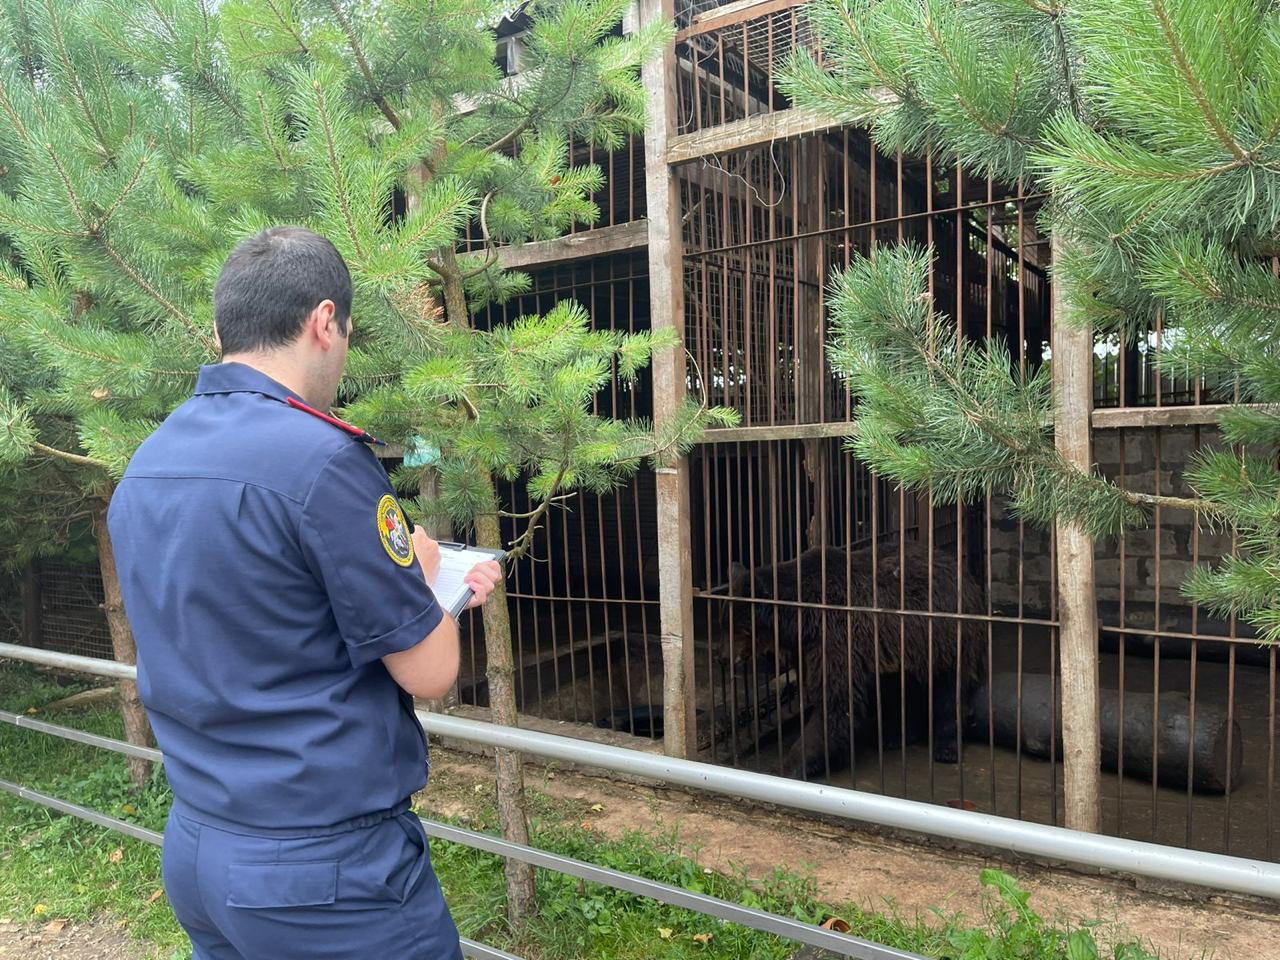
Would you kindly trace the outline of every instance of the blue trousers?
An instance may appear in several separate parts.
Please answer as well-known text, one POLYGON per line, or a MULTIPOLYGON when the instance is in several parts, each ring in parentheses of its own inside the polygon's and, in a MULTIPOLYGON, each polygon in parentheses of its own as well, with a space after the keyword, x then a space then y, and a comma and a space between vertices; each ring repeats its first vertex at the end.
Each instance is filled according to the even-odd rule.
POLYGON ((418 818, 409 811, 336 832, 264 836, 201 823, 175 807, 164 834, 163 871, 165 889, 177 917, 191 939, 196 960, 462 960, 459 937, 430 862, 426 838, 418 818))

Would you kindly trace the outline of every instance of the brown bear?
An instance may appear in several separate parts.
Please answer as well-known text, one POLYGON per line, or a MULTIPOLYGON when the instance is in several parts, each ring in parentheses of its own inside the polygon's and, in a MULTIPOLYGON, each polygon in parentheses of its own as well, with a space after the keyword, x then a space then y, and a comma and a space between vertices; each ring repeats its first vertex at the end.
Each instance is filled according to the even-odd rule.
MULTIPOLYGON (((931 694, 934 756, 938 762, 956 763, 959 750, 956 709, 958 664, 963 705, 972 686, 982 679, 986 661, 987 632, 982 620, 892 613, 871 614, 866 608, 929 612, 929 550, 920 542, 878 545, 878 591, 873 605, 870 546, 851 551, 835 547, 810 549, 793 560, 749 572, 739 564, 732 565, 729 586, 733 615, 734 651, 738 659, 754 655, 759 676, 798 670, 804 732, 785 753, 780 773, 793 778, 819 775, 848 761, 851 731, 877 722, 877 672, 880 676, 880 711, 887 727, 896 723, 903 672, 908 706, 908 730, 888 730, 885 746, 926 735, 929 725, 909 722, 923 715, 931 694), (879 618, 878 662, 874 625, 879 618), (774 665, 775 640, 780 662, 774 665), (823 736, 824 694, 826 730, 823 736)), ((955 556, 938 551, 932 557, 932 610, 936 613, 982 614, 986 609, 983 588, 965 571, 958 580, 955 556)))

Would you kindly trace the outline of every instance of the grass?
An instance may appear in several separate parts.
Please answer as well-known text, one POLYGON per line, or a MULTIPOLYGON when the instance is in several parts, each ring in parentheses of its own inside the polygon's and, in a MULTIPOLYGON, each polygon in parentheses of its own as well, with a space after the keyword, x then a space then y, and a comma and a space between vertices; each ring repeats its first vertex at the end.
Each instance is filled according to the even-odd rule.
MULTIPOLYGON (((983 874, 991 895, 983 916, 972 918, 938 912, 928 918, 910 918, 824 903, 812 877, 781 869, 762 879, 705 870, 683 851, 676 834, 633 833, 612 840, 588 829, 573 806, 531 789, 532 842, 541 848, 815 924, 834 916, 848 922, 854 935, 943 960, 1158 960, 1135 942, 1099 949, 1088 929, 1064 929, 1039 917, 1011 878, 994 870, 983 874)), ((517 937, 505 925, 501 858, 464 847, 433 840, 432 859, 462 933, 532 960, 640 960, 646 958, 717 960, 786 960, 798 951, 795 943, 549 871, 538 871, 540 915, 517 937)), ((0 915, 19 921, 107 919, 127 927, 163 960, 189 958, 188 943, 161 895, 159 849, 6 795, 0 795, 0 915)), ((143 791, 132 789, 123 757, 3 724, 0 728, 0 776, 145 826, 162 830, 170 798, 161 770, 143 791)), ((73 692, 33 669, 0 664, 0 709, 18 712, 40 707, 73 692)), ((122 725, 115 707, 81 709, 65 716, 41 712, 42 718, 113 737, 122 737, 122 725)), ((475 830, 496 831, 498 822, 488 793, 461 824, 475 830)))

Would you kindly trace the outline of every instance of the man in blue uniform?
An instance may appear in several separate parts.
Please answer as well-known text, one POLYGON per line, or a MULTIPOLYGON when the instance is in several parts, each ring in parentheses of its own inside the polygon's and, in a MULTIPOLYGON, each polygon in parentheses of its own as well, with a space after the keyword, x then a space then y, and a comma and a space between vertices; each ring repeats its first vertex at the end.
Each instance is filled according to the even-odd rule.
MULTIPOLYGON (((345 263, 330 242, 297 227, 268 229, 241 244, 227 260, 214 287, 215 322, 225 361, 202 369, 193 396, 170 415, 136 453, 112 500, 109 521, 125 605, 137 639, 139 690, 152 722, 175 798, 165 837, 163 869, 168 897, 200 960, 447 960, 461 957, 458 936, 430 864, 425 835, 409 800, 427 781, 426 743, 410 696, 440 697, 454 684, 459 662, 458 629, 429 589, 439 567, 438 545, 409 525, 364 432, 328 415, 346 361, 353 287, 345 263)), ((473 606, 483 603, 501 575, 491 562, 472 570, 473 606)))

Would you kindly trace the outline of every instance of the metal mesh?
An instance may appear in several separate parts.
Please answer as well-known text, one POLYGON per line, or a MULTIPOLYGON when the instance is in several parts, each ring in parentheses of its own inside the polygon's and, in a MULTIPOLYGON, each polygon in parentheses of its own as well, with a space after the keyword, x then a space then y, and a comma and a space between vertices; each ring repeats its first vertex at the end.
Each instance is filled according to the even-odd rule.
POLYGON ((94 566, 67 566, 54 563, 43 563, 40 570, 41 622, 41 645, 52 650, 86 656, 113 659, 113 650, 105 617, 101 606, 104 601, 100 571, 94 566))
POLYGON ((721 13, 721 7, 691 9, 686 18, 678 17, 677 58, 677 132, 688 133, 785 108, 790 104, 774 83, 777 67, 796 51, 805 50, 821 60, 821 50, 801 3, 764 3, 743 7, 737 4, 721 13))
POLYGON ((21 590, 21 575, 0 571, 0 642, 15 643, 22 643, 22 630, 23 608, 21 590))

